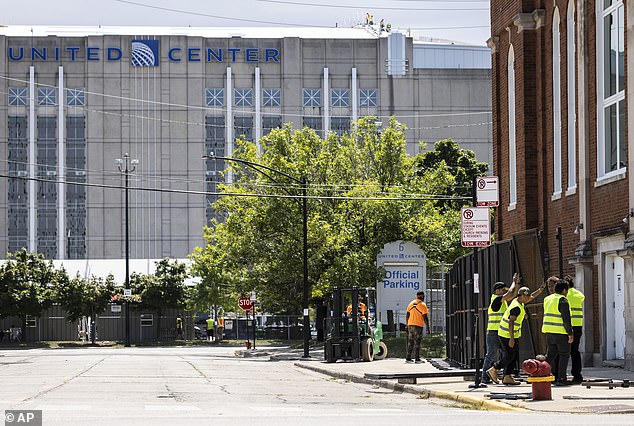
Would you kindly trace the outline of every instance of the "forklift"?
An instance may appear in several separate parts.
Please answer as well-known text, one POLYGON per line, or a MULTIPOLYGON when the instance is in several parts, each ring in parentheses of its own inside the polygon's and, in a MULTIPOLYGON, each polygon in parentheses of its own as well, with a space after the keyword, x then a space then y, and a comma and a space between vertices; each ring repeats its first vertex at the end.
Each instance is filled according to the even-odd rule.
POLYGON ((382 340, 383 335, 381 322, 376 319, 376 292, 374 288, 364 288, 353 287, 349 288, 334 288, 329 306, 329 314, 325 320, 325 327, 326 337, 324 355, 326 362, 333 363, 340 359, 344 360, 363 361, 369 362, 386 358, 388 353, 387 345, 382 340))

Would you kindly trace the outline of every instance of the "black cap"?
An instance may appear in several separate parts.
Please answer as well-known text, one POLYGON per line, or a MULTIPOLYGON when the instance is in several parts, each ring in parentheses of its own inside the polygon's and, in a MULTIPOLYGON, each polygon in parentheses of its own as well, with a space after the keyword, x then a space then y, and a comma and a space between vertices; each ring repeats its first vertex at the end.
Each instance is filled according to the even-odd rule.
POLYGON ((507 285, 503 282, 496 282, 493 287, 493 291, 497 290, 498 289, 507 288, 507 285))

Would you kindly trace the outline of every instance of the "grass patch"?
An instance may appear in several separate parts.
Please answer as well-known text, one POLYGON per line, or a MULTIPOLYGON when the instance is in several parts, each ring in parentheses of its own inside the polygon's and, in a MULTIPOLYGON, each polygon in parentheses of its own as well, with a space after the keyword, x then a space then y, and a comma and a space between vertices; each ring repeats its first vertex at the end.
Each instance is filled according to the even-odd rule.
POLYGON ((467 410, 480 411, 489 411, 485 408, 467 404, 454 403, 450 403, 448 404, 436 404, 438 405, 447 408, 455 408, 467 410))

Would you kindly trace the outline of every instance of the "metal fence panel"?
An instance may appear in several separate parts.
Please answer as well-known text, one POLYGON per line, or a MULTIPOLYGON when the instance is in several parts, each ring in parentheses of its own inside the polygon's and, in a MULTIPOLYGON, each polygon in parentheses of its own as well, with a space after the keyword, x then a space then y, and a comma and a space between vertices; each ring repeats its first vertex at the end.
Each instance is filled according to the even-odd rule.
MULTIPOLYGON (((501 241, 477 252, 477 269, 479 276, 479 292, 477 296, 478 328, 478 344, 480 348, 480 362, 485 353, 485 343, 487 310, 492 292, 492 285, 499 280, 510 285, 514 273, 519 271, 522 276, 522 284, 534 291, 544 281, 543 254, 540 235, 535 229, 515 236, 513 241, 501 241)), ((473 299, 474 295, 473 276, 473 253, 456 260, 448 274, 446 282, 447 354, 448 358, 471 368, 475 367, 475 347, 471 339, 473 331, 473 299)), ((543 295, 526 307, 527 317, 522 332, 523 337, 519 356, 523 359, 545 352, 545 339, 540 330, 543 316, 543 295)))

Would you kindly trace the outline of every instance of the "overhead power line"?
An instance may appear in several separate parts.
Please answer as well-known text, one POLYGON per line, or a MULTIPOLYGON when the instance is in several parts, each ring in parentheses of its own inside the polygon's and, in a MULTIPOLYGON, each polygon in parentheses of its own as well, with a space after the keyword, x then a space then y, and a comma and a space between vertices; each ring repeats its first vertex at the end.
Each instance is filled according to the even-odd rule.
MULTIPOLYGON (((233 17, 216 15, 200 12, 159 6, 127 0, 113 0, 117 2, 145 8, 195 16, 199 16, 218 19, 231 21, 273 25, 295 27, 322 28, 333 28, 333 25, 313 25, 304 23, 292 22, 273 21, 233 17)), ((407 27, 407 29, 422 30, 455 30, 489 28, 486 24, 485 26, 454 26, 432 27, 407 27)), ((462 9, 447 9, 448 12, 452 10, 459 11, 462 9)), ((394 24, 393 29, 399 28, 394 24)))
MULTIPOLYGON (((199 16, 231 21, 278 25, 289 26, 297 26, 298 24, 294 23, 275 21, 270 21, 253 19, 232 17, 216 15, 193 11, 164 7, 142 3, 126 0, 113 0, 118 2, 146 8, 165 11, 175 13, 186 14, 195 16, 199 16)), ((301 26, 319 28, 324 26, 304 24, 301 26)))
MULTIPOLYGON (((361 197, 339 196, 319 196, 309 195, 305 196, 299 195, 270 194, 254 193, 224 192, 214 192, 187 190, 135 186, 128 189, 133 191, 184 194, 191 195, 209 195, 221 197, 228 196, 236 197, 298 199, 325 200, 356 201, 420 201, 443 200, 470 200, 470 197, 443 195, 439 196, 431 195, 400 197, 361 197)), ((110 189, 125 190, 126 186, 93 183, 53 180, 42 178, 18 176, 12 176, 5 174, 0 174, 0 178, 17 179, 29 181, 43 182, 53 184, 59 184, 110 189)))
MULTIPOLYGON (((101 93, 102 92, 85 91, 85 95, 91 95, 135 103, 147 104, 149 106, 154 106, 199 110, 206 112, 226 113, 227 106, 219 107, 213 107, 165 102, 101 93)), ((398 119, 419 118, 435 118, 448 117, 467 116, 487 114, 492 114, 492 111, 477 111, 461 112, 402 115, 398 114, 390 115, 373 115, 380 119, 387 119, 394 117, 398 119)), ((77 107, 87 111, 113 115, 120 115, 135 118, 139 118, 176 124, 193 125, 205 125, 202 123, 143 116, 136 116, 132 114, 128 114, 92 109, 83 105, 83 107, 77 107)), ((301 118, 307 114, 291 113, 285 112, 281 113, 265 112, 260 111, 261 116, 275 116, 292 117, 301 118)), ((17 82, 24 84, 29 84, 28 80, 4 76, 0 75, 0 79, 17 82)), ((41 87, 58 88, 57 86, 40 83, 35 83, 36 86, 41 87)), ((239 110, 239 114, 255 114, 255 111, 240 110, 235 108, 233 110, 239 110)), ((0 91, 0 94, 9 94, 6 92, 0 91)))
POLYGON ((404 11, 489 11, 489 7, 483 8, 465 8, 461 7, 453 8, 440 7, 436 8, 425 7, 421 8, 407 7, 391 7, 381 6, 361 5, 357 6, 353 5, 337 4, 329 4, 293 1, 277 0, 254 0, 258 2, 281 4, 285 5, 314 7, 327 8, 338 8, 364 10, 381 10, 404 11))

